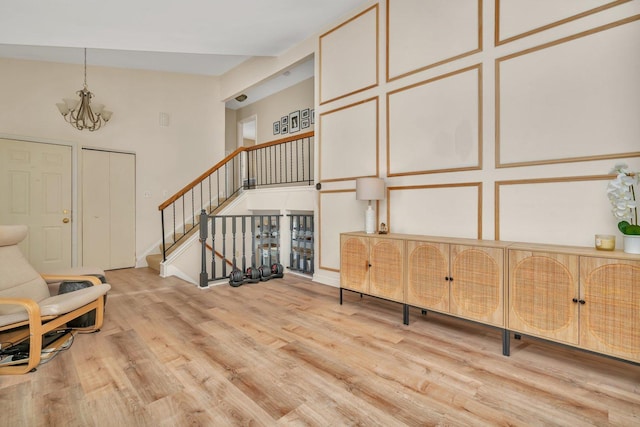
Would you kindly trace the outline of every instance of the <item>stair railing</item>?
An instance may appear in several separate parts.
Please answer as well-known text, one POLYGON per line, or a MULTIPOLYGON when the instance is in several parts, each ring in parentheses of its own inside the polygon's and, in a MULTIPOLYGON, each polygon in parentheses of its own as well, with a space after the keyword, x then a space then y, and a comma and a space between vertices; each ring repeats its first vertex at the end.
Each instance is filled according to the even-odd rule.
POLYGON ((158 208, 161 213, 162 241, 162 255, 165 262, 169 252, 191 234, 196 232, 200 219, 200 212, 214 213, 224 204, 243 190, 267 186, 300 184, 313 185, 314 132, 312 131, 250 147, 240 147, 161 204, 158 208))
POLYGON ((271 271, 272 264, 281 262, 281 223, 282 215, 275 214, 239 215, 210 215, 202 211, 199 223, 199 234, 201 246, 201 258, 200 287, 205 287, 212 281, 227 279, 233 270, 239 270, 245 273, 250 266, 258 272, 259 266, 271 271), (218 256, 206 256, 210 250, 218 256))

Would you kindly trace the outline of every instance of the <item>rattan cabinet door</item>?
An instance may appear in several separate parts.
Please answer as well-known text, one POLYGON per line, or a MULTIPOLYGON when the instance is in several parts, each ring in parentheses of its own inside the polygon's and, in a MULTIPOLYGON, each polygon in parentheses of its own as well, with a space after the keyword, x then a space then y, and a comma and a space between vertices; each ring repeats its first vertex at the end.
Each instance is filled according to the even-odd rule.
POLYGON ((449 312, 449 281, 447 280, 449 271, 449 244, 444 244, 419 241, 407 241, 407 272, 406 303, 413 306, 445 312, 449 312))
POLYGON ((574 345, 578 344, 579 268, 579 258, 575 255, 555 253, 509 250, 509 291, 508 329, 574 345))
POLYGON ((503 286, 504 266, 504 250, 500 248, 480 247, 474 247, 459 245, 452 245, 450 254, 451 258, 450 292, 451 296, 450 313, 458 316, 498 326, 504 326, 503 286))
POLYGON ((585 303, 580 305, 580 346, 591 350, 640 362, 640 261, 635 261, 582 257, 580 263, 581 300, 585 303))
POLYGON ((404 240, 370 238, 370 243, 370 294, 383 298, 392 300, 402 302, 404 298, 403 273, 404 240))
POLYGON ((355 236, 341 235, 341 255, 340 278, 341 287, 352 290, 365 293, 369 293, 369 239, 355 236))

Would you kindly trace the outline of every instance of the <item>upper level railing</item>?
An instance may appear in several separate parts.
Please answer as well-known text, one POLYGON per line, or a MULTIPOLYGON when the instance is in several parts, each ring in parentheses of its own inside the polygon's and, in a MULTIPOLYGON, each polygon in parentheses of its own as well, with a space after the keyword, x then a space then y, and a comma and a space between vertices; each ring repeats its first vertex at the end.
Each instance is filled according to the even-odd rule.
POLYGON ((197 229, 201 210, 211 214, 242 190, 268 186, 300 184, 312 185, 314 177, 314 132, 309 132, 253 146, 239 148, 197 178, 157 207, 161 213, 162 235, 162 247, 163 261, 180 242, 197 229))

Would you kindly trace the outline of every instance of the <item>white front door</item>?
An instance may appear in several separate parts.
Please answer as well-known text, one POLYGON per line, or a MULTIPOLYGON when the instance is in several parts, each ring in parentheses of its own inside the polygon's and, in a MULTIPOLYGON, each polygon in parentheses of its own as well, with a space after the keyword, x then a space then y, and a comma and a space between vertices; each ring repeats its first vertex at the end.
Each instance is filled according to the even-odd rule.
POLYGON ((23 252, 35 269, 42 273, 71 267, 72 239, 71 235, 72 205, 72 148, 68 146, 4 139, 0 139, 0 224, 26 224, 29 228, 28 238, 19 245, 23 252))

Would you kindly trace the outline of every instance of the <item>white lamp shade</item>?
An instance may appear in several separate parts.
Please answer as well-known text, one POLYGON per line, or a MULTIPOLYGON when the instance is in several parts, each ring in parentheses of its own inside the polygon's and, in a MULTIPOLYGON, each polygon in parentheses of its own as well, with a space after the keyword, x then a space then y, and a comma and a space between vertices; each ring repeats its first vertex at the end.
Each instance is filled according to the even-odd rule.
POLYGON ((94 104, 92 108, 92 111, 97 115, 101 114, 104 108, 104 105, 102 104, 94 104))
POLYGON ((356 183, 356 200, 380 200, 384 199, 385 191, 385 184, 383 179, 379 178, 368 177, 366 178, 357 178, 356 183))
POLYGON ((75 111, 76 108, 80 102, 80 99, 74 99, 66 98, 62 100, 64 101, 64 102, 70 111, 75 111))
POLYGON ((69 109, 65 103, 57 103, 56 105, 58 108, 61 114, 66 116, 69 112, 69 109))

